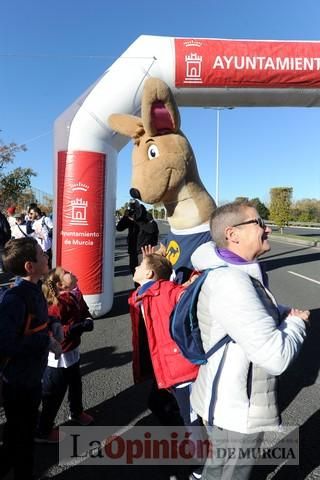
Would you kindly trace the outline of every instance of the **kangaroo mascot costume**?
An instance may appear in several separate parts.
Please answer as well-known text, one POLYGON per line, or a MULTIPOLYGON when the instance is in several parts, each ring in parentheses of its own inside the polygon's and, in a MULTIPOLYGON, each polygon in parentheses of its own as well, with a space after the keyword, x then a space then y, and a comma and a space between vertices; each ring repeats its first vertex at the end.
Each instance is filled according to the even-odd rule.
MULTIPOLYGON (((134 144, 132 156, 132 187, 130 191, 131 196, 148 204, 163 203, 167 211, 170 228, 166 244, 166 255, 174 267, 177 282, 182 283, 187 280, 192 269, 191 256, 199 246, 211 240, 209 228, 209 218, 215 207, 215 203, 206 190, 199 177, 195 158, 191 145, 180 129, 180 114, 172 93, 166 83, 157 78, 148 78, 144 84, 141 107, 141 118, 136 116, 124 114, 112 114, 108 119, 110 127, 116 132, 132 138, 134 144)), ((139 328, 133 324, 133 332, 134 360, 133 365, 135 381, 142 379, 141 368, 146 362, 139 353, 144 350, 138 346, 141 339, 136 338, 139 328)), ((160 419, 164 423, 168 424, 170 420, 167 415, 163 415, 168 408, 167 401, 163 402, 158 395, 151 395, 149 402, 150 408, 160 419)))
POLYGON ((199 177, 195 158, 191 145, 180 129, 180 114, 176 103, 171 91, 165 82, 157 78, 148 78, 144 85, 141 108, 141 118, 135 116, 123 114, 114 114, 109 117, 109 124, 114 131, 132 138, 134 143, 132 158, 132 187, 129 193, 134 197, 148 204, 163 203, 167 211, 170 230, 167 241, 167 257, 171 262, 176 272, 178 283, 185 281, 192 267, 190 257, 197 247, 211 239, 208 222, 211 214, 215 208, 215 203, 206 190, 199 177))

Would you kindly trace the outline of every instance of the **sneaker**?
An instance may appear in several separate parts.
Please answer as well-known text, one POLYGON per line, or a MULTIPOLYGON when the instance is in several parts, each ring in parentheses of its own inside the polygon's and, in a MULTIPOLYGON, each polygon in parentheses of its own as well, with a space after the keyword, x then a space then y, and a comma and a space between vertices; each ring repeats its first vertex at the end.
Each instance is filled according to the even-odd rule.
POLYGON ((36 435, 35 440, 36 443, 49 444, 56 444, 60 442, 64 439, 65 435, 64 433, 59 431, 59 429, 52 429, 50 433, 46 436, 42 435, 36 435))
POLYGON ((93 423, 94 419, 92 416, 84 412, 81 413, 81 414, 75 417, 76 416, 69 416, 69 420, 82 426, 87 426, 93 423))
POLYGON ((202 474, 197 472, 192 472, 189 477, 189 480, 201 480, 202 476, 202 474))

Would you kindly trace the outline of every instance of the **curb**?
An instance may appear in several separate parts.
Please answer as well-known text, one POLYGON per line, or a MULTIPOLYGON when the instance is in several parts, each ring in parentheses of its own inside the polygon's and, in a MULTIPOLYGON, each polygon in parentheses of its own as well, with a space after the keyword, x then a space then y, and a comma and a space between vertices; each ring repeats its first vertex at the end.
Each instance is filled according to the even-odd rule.
POLYGON ((303 239, 289 237, 284 235, 285 236, 279 236, 277 235, 275 236, 271 234, 270 237, 271 240, 277 240, 283 243, 290 243, 304 245, 314 247, 320 247, 320 243, 319 241, 315 241, 303 239))

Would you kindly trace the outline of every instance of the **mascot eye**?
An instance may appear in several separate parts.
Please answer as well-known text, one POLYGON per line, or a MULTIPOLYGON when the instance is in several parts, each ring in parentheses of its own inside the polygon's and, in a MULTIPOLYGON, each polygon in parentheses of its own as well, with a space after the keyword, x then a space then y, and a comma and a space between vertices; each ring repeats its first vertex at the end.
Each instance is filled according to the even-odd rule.
POLYGON ((158 147, 155 145, 151 145, 148 149, 148 157, 151 161, 152 160, 156 158, 160 155, 158 147))

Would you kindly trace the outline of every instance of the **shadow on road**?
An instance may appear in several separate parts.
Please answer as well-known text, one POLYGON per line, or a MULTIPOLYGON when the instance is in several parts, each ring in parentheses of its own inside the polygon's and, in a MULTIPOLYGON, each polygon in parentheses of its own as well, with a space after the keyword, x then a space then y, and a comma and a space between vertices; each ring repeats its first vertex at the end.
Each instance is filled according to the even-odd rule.
MULTIPOLYGON (((176 475, 177 479, 186 480, 188 472, 185 467, 169 466, 112 466, 88 466, 85 461, 78 464, 73 465, 66 469, 56 467, 54 472, 48 471, 50 467, 57 464, 58 460, 58 446, 50 445, 43 446, 37 445, 37 478, 46 479, 52 478, 53 473, 55 479, 64 480, 74 479, 81 480, 86 480, 89 478, 96 480, 104 480, 107 478, 113 478, 119 480, 159 480, 168 480, 172 475, 176 475)), ((139 385, 133 386, 123 391, 114 397, 107 400, 87 411, 94 416, 95 420, 94 426, 126 426, 132 423, 142 426, 158 425, 156 418, 151 414, 145 416, 139 420, 139 416, 147 410, 147 401, 151 386, 148 381, 139 385)))
MULTIPOLYGON (((312 254, 287 257, 283 257, 275 259, 268 260, 268 258, 260 260, 264 266, 267 272, 275 269, 280 268, 291 265, 295 265, 299 264, 308 263, 320 260, 320 253, 316 253, 312 254)), ((287 252, 290 253, 292 252, 287 252)))
MULTIPOLYGON (((294 441, 298 435, 299 441, 299 465, 288 465, 282 460, 277 467, 277 465, 264 466, 257 464, 253 471, 252 480, 259 480, 266 479, 272 473, 272 478, 279 480, 287 480, 291 479, 298 480, 304 480, 309 478, 309 474, 319 467, 320 463, 320 446, 318 433, 320 430, 320 411, 318 410, 301 426, 295 429, 283 440, 274 446, 274 448, 281 447, 288 441, 289 446, 290 436, 294 441), (277 473, 274 475, 275 469, 277 469, 277 473)), ((318 476, 314 476, 313 478, 318 478, 318 476)))
POLYGON ((272 258, 281 257, 284 255, 291 254, 302 251, 309 250, 315 247, 306 246, 308 247, 304 247, 291 250, 289 248, 284 254, 283 252, 281 253, 271 255, 267 254, 262 257, 262 258, 266 260, 270 260, 272 258))
POLYGON ((128 314, 129 312, 128 298, 133 289, 129 289, 131 290, 126 290, 119 292, 114 295, 114 299, 112 308, 108 314, 103 316, 103 319, 128 314))
POLYGON ((319 352, 320 344, 320 308, 311 310, 311 317, 310 328, 308 334, 298 357, 285 373, 280 378, 280 382, 279 400, 280 410, 283 411, 291 402, 295 398, 302 388, 319 382, 320 356, 319 352))
POLYGON ((82 377, 92 372, 103 369, 107 370, 111 368, 116 367, 122 366, 131 362, 132 360, 132 351, 117 353, 115 347, 107 346, 108 347, 99 348, 95 350, 89 351, 81 354, 81 371, 82 377))

